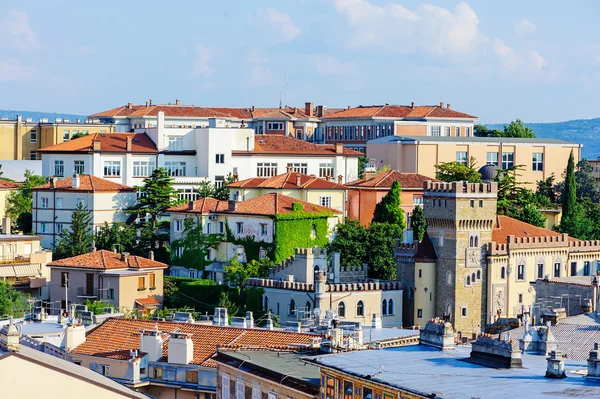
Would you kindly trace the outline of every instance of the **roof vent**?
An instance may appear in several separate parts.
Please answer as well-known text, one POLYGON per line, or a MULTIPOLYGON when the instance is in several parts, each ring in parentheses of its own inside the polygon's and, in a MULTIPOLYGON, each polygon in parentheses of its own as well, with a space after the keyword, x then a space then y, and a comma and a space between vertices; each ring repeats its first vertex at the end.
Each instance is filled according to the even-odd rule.
POLYGON ((101 137, 105 137, 107 136, 103 133, 101 133, 100 135, 101 137))

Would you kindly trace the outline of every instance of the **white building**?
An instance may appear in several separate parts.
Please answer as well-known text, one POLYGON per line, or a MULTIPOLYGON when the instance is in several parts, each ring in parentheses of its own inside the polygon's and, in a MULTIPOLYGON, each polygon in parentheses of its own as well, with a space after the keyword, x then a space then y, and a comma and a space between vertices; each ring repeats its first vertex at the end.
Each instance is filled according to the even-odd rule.
POLYGON ((33 188, 33 202, 32 209, 34 233, 42 237, 42 245, 46 248, 51 248, 57 241, 62 230, 70 227, 72 213, 80 203, 91 212, 92 218, 90 225, 94 230, 100 227, 105 223, 126 222, 131 216, 125 213, 125 209, 135 204, 137 196, 134 188, 86 174, 75 176, 60 180, 53 178, 49 183, 33 188))

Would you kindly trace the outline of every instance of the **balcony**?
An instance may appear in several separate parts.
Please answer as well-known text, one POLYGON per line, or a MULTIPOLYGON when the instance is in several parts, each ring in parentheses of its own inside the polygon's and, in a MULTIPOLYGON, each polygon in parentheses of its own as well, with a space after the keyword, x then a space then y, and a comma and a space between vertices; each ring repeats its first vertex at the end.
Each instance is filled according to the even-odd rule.
POLYGON ((97 291, 92 288, 94 287, 77 287, 77 297, 80 298, 94 299, 98 298, 97 291))
POLYGON ((19 255, 9 254, 11 255, 1 256, 0 259, 0 264, 12 264, 25 263, 29 263, 31 259, 31 255, 19 255))

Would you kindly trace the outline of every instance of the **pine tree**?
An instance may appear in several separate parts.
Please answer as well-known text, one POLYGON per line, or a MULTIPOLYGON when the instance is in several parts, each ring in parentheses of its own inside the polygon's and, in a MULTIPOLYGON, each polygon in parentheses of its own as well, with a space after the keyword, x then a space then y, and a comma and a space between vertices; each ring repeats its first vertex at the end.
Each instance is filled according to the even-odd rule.
POLYGON ((577 199, 576 192, 575 163, 573 153, 571 150, 566 171, 565 183, 565 187, 562 194, 562 213, 561 224, 567 224, 571 222, 575 212, 576 203, 577 199))
POLYGON ((400 206, 401 202, 400 198, 401 194, 401 187, 397 179, 392 185, 389 191, 376 206, 374 211, 374 215, 372 222, 395 224, 403 231, 406 225, 405 222, 404 212, 400 206))
POLYGON ((54 249, 54 258, 58 259, 75 256, 87 253, 92 249, 93 241, 93 234, 90 224, 92 220, 92 215, 90 211, 79 202, 76 209, 72 214, 70 228, 62 231, 58 242, 54 249))
POLYGON ((420 242, 423 240, 427 227, 423 212, 423 208, 417 204, 413 211, 411 219, 411 227, 413 231, 413 239, 420 242))

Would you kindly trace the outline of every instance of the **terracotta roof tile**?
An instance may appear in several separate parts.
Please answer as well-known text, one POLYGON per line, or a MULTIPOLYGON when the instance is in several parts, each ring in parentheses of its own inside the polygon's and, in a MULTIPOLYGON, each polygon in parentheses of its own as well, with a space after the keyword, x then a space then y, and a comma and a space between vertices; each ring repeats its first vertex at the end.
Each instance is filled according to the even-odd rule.
POLYGON ((194 345, 193 352, 193 359, 190 363, 210 367, 217 367, 211 358, 216 352, 217 346, 227 348, 245 348, 250 347, 257 348, 287 350, 298 349, 298 346, 309 346, 311 338, 319 336, 313 334, 228 327, 221 327, 198 324, 165 322, 111 318, 87 334, 85 342, 74 349, 71 353, 76 354, 126 360, 131 358, 129 350, 140 350, 140 330, 153 330, 156 326, 163 334, 163 357, 158 361, 167 362, 169 332, 174 332, 190 334, 194 345))
MULTIPOLYGON (((287 153, 299 155, 327 155, 331 156, 336 154, 335 145, 319 144, 315 144, 294 138, 280 135, 255 135, 254 151, 232 151, 232 155, 240 155, 257 153, 264 154, 276 154, 287 153)), ((353 156, 358 157, 364 154, 344 147, 343 152, 344 156, 353 156)))
POLYGON ((424 181, 437 181, 439 180, 415 173, 401 173, 393 170, 387 172, 381 173, 369 179, 362 179, 347 183, 346 186, 350 188, 391 188, 394 181, 398 180, 403 190, 404 189, 418 189, 422 190, 424 181))
POLYGON ((132 142, 132 153, 158 153, 156 146, 149 136, 145 133, 94 133, 72 140, 40 149, 38 152, 70 152, 74 151, 81 152, 93 152, 93 144, 96 140, 100 141, 100 152, 126 152, 126 146, 127 138, 131 138, 132 142))
POLYGON ((58 180, 54 185, 54 190, 51 186, 51 183, 47 183, 43 185, 35 187, 33 191, 68 191, 105 192, 136 192, 134 188, 91 175, 82 174, 79 175, 80 183, 79 187, 75 188, 72 187, 72 179, 71 177, 58 180))
POLYGON ((157 299, 151 296, 146 297, 148 298, 142 298, 134 299, 136 300, 134 301, 142 306, 160 306, 162 303, 157 299))
POLYGON ((127 262, 123 261, 121 255, 112 251, 102 250, 88 253, 72 257, 54 261, 48 264, 48 266, 81 268, 107 270, 116 269, 124 269, 131 268, 135 269, 154 268, 165 268, 169 266, 166 264, 138 256, 129 255, 127 262))
POLYGON ((130 107, 126 106, 122 106, 108 110, 97 113, 89 116, 90 118, 107 117, 126 117, 132 114, 140 108, 144 106, 140 105, 133 105, 130 107))
MULTIPOLYGON (((504 215, 498 215, 497 220, 492 232, 492 240, 498 244, 507 242, 507 236, 512 235, 518 238, 531 237, 559 237, 563 234, 544 228, 541 228, 518 220, 504 215)), ((575 238, 569 236, 569 241, 580 241, 575 238)))
POLYGON ((296 172, 290 172, 280 175, 266 178, 251 178, 229 184, 228 187, 235 188, 241 187, 248 188, 262 188, 285 189, 335 189, 344 190, 347 188, 340 184, 324 179, 296 172), (298 185, 298 177, 300 185, 298 185))
POLYGON ((19 187, 21 185, 19 184, 11 181, 0 179, 0 189, 14 189, 19 187))
POLYGON ((415 106, 415 107, 399 105, 375 105, 371 106, 361 106, 344 110, 327 115, 323 119, 359 118, 383 117, 388 118, 396 118, 400 119, 407 118, 422 118, 426 117, 445 118, 464 118, 469 119, 478 118, 474 116, 438 106, 415 106))

